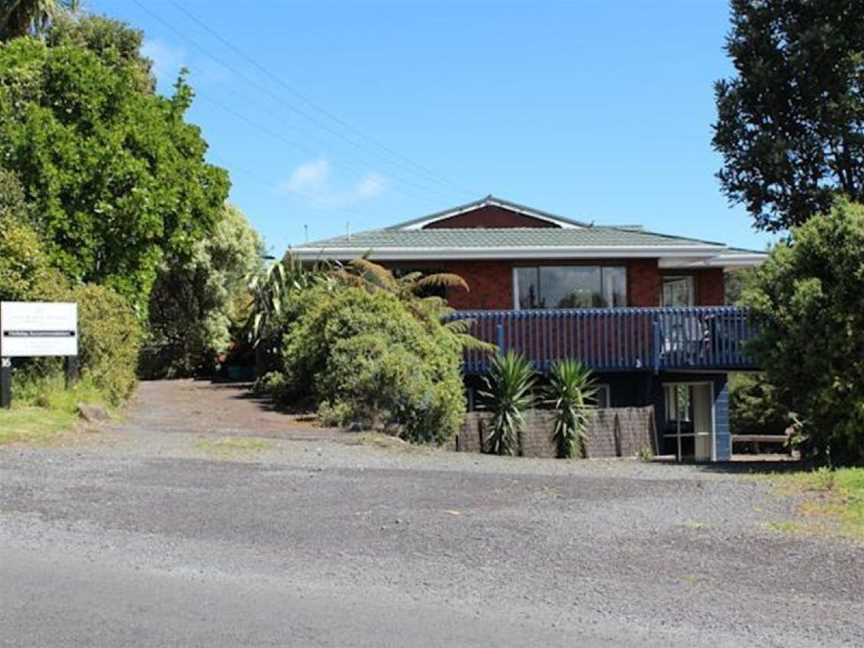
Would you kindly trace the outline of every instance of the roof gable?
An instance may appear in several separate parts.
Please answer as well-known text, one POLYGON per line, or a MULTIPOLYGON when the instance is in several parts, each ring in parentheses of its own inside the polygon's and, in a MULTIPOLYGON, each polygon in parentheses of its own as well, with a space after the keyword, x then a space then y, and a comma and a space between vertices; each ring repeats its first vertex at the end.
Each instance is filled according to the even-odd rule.
POLYGON ((587 227, 591 225, 508 201, 490 195, 484 198, 470 203, 391 226, 387 229, 396 230, 489 228, 496 229, 516 227, 527 228, 572 228, 587 227))

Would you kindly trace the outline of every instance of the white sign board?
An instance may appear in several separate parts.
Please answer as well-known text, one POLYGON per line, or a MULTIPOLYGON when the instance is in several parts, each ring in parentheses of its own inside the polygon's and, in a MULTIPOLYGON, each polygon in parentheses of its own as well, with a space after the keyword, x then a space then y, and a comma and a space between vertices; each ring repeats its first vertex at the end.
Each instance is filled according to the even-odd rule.
POLYGON ((77 304, 72 303, 22 302, 0 302, 0 357, 78 356, 77 304))

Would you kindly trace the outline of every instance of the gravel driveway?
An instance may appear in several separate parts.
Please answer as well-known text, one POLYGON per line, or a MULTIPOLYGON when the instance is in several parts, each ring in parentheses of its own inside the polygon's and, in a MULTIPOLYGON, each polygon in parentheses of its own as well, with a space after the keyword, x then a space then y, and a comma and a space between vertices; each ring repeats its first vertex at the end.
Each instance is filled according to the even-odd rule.
POLYGON ((785 535, 770 526, 793 516, 794 501, 774 495, 764 482, 711 469, 622 461, 571 462, 499 458, 421 450, 350 445, 353 437, 275 413, 229 386, 182 381, 142 384, 137 404, 122 425, 51 448, 0 447, 0 646, 710 646, 864 646, 864 548, 834 539, 785 535), (264 437, 263 442, 222 452, 214 442, 225 436, 264 437))

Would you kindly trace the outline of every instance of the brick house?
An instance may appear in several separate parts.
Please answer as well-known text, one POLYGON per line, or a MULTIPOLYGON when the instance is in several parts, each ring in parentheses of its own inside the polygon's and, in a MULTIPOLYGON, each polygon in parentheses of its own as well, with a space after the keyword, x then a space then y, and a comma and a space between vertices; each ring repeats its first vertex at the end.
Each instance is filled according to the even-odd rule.
MULTIPOLYGON (((470 291, 449 290, 445 296, 460 316, 472 319, 474 335, 508 349, 513 348, 527 355, 541 372, 560 358, 575 357, 593 368, 600 386, 600 406, 656 406, 659 451, 685 453, 699 460, 725 460, 732 454, 728 421, 727 372, 754 368, 742 345, 752 333, 745 311, 725 305, 724 272, 761 264, 765 253, 731 248, 723 244, 646 231, 639 226, 603 226, 573 220, 490 196, 478 201, 385 228, 314 242, 291 250, 300 260, 346 260, 363 256, 399 271, 455 272, 466 280, 470 291)), ((487 370, 488 356, 469 352, 464 364, 470 394, 474 377, 487 370)))

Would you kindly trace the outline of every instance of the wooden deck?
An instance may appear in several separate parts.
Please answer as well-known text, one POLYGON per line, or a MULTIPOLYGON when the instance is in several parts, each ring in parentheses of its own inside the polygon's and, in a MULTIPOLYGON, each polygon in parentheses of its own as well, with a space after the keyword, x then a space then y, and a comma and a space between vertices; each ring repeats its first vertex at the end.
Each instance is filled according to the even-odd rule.
MULTIPOLYGON (((539 371, 546 371, 554 362, 568 358, 578 359, 593 369, 607 371, 752 370, 757 368, 744 347, 756 332, 747 310, 735 307, 692 307, 688 308, 607 308, 603 309, 458 311, 450 318, 472 320, 472 335, 503 350, 515 350, 527 356, 539 371)), ((484 373, 488 368, 490 353, 467 350, 463 369, 470 374, 484 373)))

